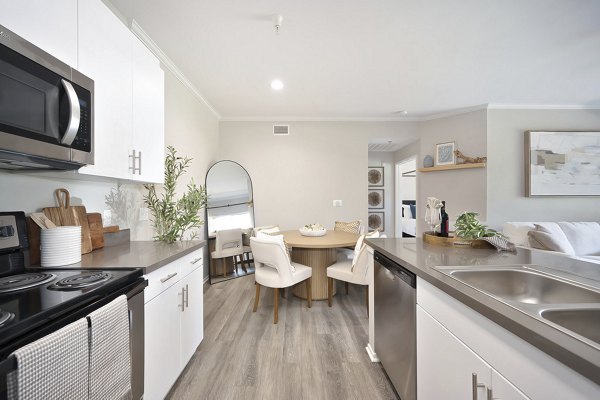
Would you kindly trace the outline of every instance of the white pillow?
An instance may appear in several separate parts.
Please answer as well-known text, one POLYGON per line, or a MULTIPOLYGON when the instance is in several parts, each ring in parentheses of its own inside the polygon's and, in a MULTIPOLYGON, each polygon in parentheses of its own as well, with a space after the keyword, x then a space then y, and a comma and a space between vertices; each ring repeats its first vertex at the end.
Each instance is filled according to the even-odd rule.
POLYGON ((559 222, 558 224, 564 233, 564 234, 572 246, 576 255, 593 255, 600 252, 600 224, 593 222, 559 222))
POLYGON ((274 235, 263 233, 263 231, 258 231, 256 237, 262 241, 272 243, 278 244, 282 249, 287 258, 288 262, 291 267, 292 272, 295 272, 295 268, 291 262, 291 258, 286 246, 286 244, 283 235, 274 235))
POLYGON ((543 226, 535 223, 535 229, 528 232, 529 240, 531 247, 544 250, 555 251, 571 255, 575 254, 574 250, 566 236, 558 225, 552 224, 547 224, 543 226))
POLYGON ((402 213, 403 218, 412 219, 412 213, 410 209, 410 205, 402 205, 403 215, 402 213))

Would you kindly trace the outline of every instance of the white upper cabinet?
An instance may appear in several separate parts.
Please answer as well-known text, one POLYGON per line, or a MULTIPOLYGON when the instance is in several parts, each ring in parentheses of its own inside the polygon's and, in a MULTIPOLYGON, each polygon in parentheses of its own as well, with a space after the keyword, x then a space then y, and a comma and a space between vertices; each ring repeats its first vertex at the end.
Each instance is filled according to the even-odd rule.
POLYGON ((164 157, 165 153, 164 146, 164 74, 157 59, 144 44, 133 37, 133 132, 132 149, 136 154, 136 169, 132 173, 131 179, 146 182, 162 183, 164 179, 164 157))
POLYGON ((77 68, 77 0, 0 0, 0 23, 20 36, 72 67, 77 68))
POLYGON ((114 14, 99 0, 80 0, 79 5, 79 71, 95 80, 94 104, 94 151, 95 161, 94 165, 81 168, 80 173, 124 179, 130 179, 129 152, 131 146, 132 114, 132 34, 114 14))
POLYGON ((162 183, 164 167, 164 74, 157 59, 145 46, 100 0, 79 0, 79 70, 95 80, 95 139, 95 164, 81 168, 79 173, 92 175, 154 183, 162 183))

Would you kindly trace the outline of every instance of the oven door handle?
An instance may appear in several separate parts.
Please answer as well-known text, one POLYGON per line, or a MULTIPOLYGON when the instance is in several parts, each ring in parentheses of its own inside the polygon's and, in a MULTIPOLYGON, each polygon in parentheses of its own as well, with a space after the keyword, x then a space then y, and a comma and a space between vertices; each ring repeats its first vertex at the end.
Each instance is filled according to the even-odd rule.
POLYGON ((80 108, 79 99, 71 83, 65 79, 61 79, 62 86, 64 87, 69 103, 70 110, 69 117, 69 121, 66 129, 61 141, 62 144, 69 146, 73 143, 79 129, 80 121, 80 108))

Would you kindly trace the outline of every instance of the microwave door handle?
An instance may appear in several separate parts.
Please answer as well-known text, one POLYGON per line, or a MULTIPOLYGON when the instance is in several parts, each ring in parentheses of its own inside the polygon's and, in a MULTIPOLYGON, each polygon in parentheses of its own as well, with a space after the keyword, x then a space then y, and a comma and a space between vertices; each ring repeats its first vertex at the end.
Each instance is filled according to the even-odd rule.
POLYGON ((69 103, 70 111, 69 120, 67 128, 60 143, 70 146, 73 142, 79 129, 80 121, 80 110, 79 99, 71 83, 65 80, 66 79, 61 79, 62 86, 63 86, 66 92, 69 103))

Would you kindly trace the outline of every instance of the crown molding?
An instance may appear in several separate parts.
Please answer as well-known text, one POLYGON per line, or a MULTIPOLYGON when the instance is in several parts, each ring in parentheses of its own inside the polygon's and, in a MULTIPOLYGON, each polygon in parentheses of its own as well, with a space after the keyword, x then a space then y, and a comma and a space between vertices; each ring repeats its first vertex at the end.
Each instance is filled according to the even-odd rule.
POLYGON ((600 105, 521 105, 499 104, 489 104, 487 109, 510 110, 585 110, 592 109, 590 110, 600 109, 600 105))
POLYGON ((207 101, 193 84, 174 63, 147 34, 135 20, 132 20, 131 25, 131 30, 148 48, 161 62, 176 78, 192 92, 194 96, 200 100, 219 120, 221 120, 221 116, 213 106, 207 101))
POLYGON ((312 117, 290 116, 261 116, 259 117, 222 117, 220 121, 223 122, 417 122, 423 120, 418 117, 397 117, 393 118, 379 117, 312 117))

